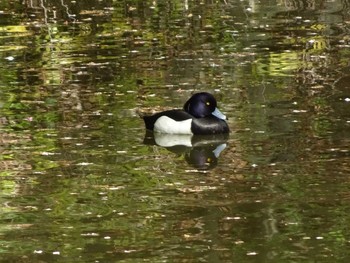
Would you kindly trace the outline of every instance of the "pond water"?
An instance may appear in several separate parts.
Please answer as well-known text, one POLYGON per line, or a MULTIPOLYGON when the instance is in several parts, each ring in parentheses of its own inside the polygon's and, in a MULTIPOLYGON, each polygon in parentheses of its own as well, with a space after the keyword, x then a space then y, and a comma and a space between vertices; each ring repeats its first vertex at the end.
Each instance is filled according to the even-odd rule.
POLYGON ((350 1, 244 1, 233 0, 211 1, 122 1, 10 0, 0 2, 0 206, 0 262, 348 262, 350 258, 350 72, 350 1), (138 113, 180 107, 194 92, 209 91, 217 98, 220 110, 228 116, 231 133, 225 137, 174 137, 147 134, 138 113), (166 147, 173 139, 185 142, 183 147, 166 147))

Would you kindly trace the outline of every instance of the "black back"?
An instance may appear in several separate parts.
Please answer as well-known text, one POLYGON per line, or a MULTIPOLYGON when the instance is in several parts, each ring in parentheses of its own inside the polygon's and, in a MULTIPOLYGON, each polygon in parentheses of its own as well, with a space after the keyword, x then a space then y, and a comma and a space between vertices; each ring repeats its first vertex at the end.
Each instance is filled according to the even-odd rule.
POLYGON ((151 130, 155 129, 154 128, 154 125, 158 118, 159 118, 162 116, 166 116, 176 121, 181 121, 194 118, 190 114, 182 110, 167 110, 169 111, 160 112, 150 116, 144 116, 143 118, 145 123, 146 129, 151 130))

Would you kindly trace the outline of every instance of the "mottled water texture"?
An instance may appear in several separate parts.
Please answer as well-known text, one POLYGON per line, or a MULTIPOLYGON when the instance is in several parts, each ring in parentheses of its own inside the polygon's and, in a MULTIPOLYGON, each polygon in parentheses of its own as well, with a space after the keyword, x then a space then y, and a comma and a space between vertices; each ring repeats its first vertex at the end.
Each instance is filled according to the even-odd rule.
POLYGON ((350 258, 350 153, 350 16, 349 1, 237 1, 127 1, 9 0, 0 2, 0 197, 0 262, 291 262, 348 262, 350 258), (219 109, 227 115, 231 133, 227 136, 170 136, 146 133, 139 115, 171 108, 180 108, 193 92, 209 91, 217 97, 219 109))

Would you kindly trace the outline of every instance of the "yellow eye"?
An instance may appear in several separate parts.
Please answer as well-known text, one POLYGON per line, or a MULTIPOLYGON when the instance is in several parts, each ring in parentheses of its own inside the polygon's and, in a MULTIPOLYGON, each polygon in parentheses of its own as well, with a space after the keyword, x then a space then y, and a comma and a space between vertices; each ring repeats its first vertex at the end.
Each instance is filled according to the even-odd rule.
POLYGON ((207 158, 207 163, 210 163, 211 162, 211 158, 207 158))
POLYGON ((209 106, 210 104, 210 102, 206 102, 206 105, 209 106))

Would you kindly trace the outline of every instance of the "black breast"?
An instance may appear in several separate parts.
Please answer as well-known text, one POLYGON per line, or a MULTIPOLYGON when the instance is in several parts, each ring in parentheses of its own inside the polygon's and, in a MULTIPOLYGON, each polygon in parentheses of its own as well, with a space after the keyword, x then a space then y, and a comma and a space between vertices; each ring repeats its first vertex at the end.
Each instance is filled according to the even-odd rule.
POLYGON ((191 129, 194 134, 199 134, 203 135, 208 134, 218 134, 229 133, 229 128, 226 122, 227 121, 221 120, 219 119, 214 116, 210 116, 203 118, 193 119, 192 125, 191 129))

